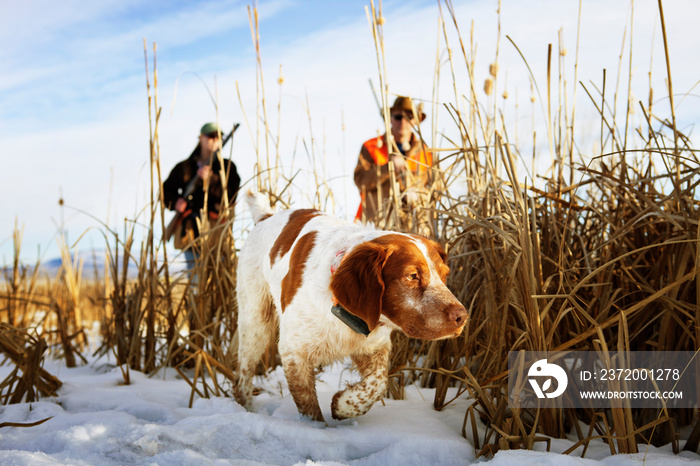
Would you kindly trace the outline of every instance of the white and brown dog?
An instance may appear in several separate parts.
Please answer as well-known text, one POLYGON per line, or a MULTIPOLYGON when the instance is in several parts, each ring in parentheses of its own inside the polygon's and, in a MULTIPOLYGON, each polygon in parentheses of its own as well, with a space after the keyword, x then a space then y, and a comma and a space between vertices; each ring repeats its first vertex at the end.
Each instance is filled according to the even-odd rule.
POLYGON ((365 414, 386 392, 391 331, 401 329, 407 336, 429 340, 454 337, 460 334, 467 320, 467 311, 444 284, 448 270, 445 252, 437 243, 419 236, 379 230, 330 217, 316 210, 288 210, 272 215, 267 197, 259 193, 247 193, 246 198, 256 224, 240 252, 237 277, 239 351, 239 379, 234 389, 234 396, 241 405, 250 408, 252 397, 252 381, 256 367, 279 326, 279 351, 290 391, 300 413, 317 421, 324 420, 317 398, 315 384, 315 368, 351 356, 363 379, 334 395, 331 408, 333 419, 345 419, 365 414))

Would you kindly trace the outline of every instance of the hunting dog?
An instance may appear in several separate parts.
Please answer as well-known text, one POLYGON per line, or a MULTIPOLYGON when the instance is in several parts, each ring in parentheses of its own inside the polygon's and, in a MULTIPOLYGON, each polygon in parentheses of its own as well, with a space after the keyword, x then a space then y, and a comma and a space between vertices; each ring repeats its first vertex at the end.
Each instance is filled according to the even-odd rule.
POLYGON ((289 388, 299 412, 315 421, 325 421, 316 396, 315 368, 350 356, 362 377, 361 381, 335 394, 332 401, 331 412, 334 419, 346 419, 365 414, 386 392, 391 331, 399 330, 411 337, 430 340, 459 336, 467 320, 467 311, 444 284, 449 271, 445 252, 437 243, 420 236, 377 230, 373 227, 350 223, 310 209, 287 210, 273 215, 266 195, 248 192, 245 197, 256 225, 250 233, 239 255, 237 282, 239 348, 238 352, 239 372, 233 395, 239 403, 249 409, 252 401, 252 382, 256 367, 279 326, 278 348, 289 388))

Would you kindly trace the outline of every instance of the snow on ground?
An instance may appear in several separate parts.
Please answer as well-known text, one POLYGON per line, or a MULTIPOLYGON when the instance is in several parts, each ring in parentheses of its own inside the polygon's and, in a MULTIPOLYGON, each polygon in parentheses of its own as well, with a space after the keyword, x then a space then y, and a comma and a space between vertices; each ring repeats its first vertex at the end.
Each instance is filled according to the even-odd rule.
MULTIPOLYGON (((245 465, 254 464, 293 465, 461 465, 484 462, 491 466, 536 465, 629 465, 650 464, 679 465, 700 464, 700 456, 688 452, 675 456, 668 447, 657 449, 651 446, 647 454, 609 456, 609 450, 602 442, 592 445, 585 459, 540 451, 501 451, 493 457, 477 459, 473 446, 460 435, 468 400, 461 399, 439 412, 432 409, 433 390, 408 387, 406 401, 387 400, 374 406, 368 414, 353 420, 333 421, 330 415, 330 401, 334 392, 357 376, 340 363, 322 373, 318 385, 319 398, 328 426, 298 416, 280 368, 257 382, 264 392, 255 399, 253 412, 247 412, 231 398, 196 399, 192 408, 188 408, 191 387, 171 369, 152 378, 131 371, 132 385, 124 385, 120 369, 101 360, 72 370, 62 367, 60 361, 47 361, 45 368, 65 382, 56 399, 0 407, 0 422, 33 422, 52 416, 45 424, 29 428, 0 428, 0 465, 127 465, 245 465)), ((573 443, 567 440, 552 440, 552 450, 560 453, 573 443)), ((4 378, 11 368, 2 366, 0 376, 4 378)))

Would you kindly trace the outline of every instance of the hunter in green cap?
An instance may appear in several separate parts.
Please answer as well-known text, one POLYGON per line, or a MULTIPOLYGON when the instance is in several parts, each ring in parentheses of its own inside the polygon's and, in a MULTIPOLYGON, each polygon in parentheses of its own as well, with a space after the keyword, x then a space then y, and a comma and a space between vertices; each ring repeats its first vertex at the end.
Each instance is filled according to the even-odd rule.
POLYGON ((188 269, 192 269, 199 254, 198 245, 194 241, 199 235, 198 220, 202 221, 200 214, 207 199, 206 211, 209 223, 223 222, 225 215, 231 215, 232 211, 225 208, 234 204, 240 184, 240 179, 235 165, 231 160, 218 157, 218 153, 224 144, 220 127, 215 123, 210 122, 203 125, 198 136, 198 143, 189 158, 176 164, 163 184, 163 195, 165 204, 168 209, 176 211, 177 223, 173 235, 176 249, 183 249, 188 269), (224 193, 227 194, 228 203, 224 202, 224 193), (205 196, 205 185, 208 191, 205 196))

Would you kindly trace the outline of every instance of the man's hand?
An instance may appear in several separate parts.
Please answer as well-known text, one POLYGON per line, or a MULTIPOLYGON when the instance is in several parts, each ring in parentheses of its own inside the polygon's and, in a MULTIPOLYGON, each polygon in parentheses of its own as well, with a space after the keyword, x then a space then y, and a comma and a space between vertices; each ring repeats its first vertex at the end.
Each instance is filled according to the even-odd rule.
POLYGON ((399 175, 403 174, 407 169, 404 156, 397 153, 391 154, 391 160, 394 164, 396 174, 399 175))
POLYGON ((200 167, 197 172, 197 174, 202 180, 206 182, 209 178, 211 175, 211 169, 209 165, 205 165, 205 166, 200 167))
POLYGON ((175 210, 180 213, 184 213, 187 208, 188 204, 186 200, 182 198, 178 198, 175 205, 175 210))

